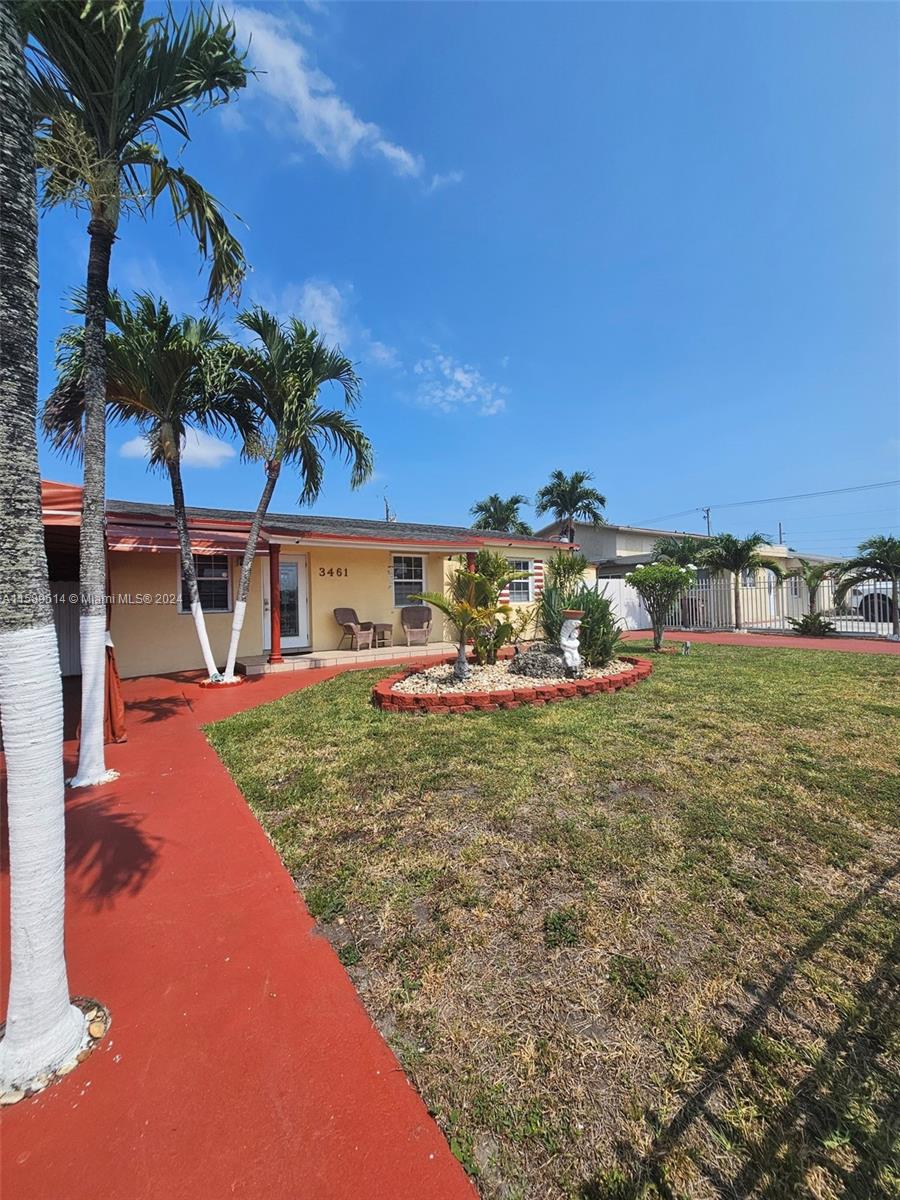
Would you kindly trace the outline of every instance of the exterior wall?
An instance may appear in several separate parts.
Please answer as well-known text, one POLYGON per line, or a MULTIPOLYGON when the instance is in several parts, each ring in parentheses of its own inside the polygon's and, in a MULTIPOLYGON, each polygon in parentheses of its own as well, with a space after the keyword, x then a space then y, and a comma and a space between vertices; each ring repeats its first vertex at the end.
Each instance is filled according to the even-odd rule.
MULTIPOLYGON (((336 649, 342 634, 334 619, 333 610, 337 607, 350 607, 355 609, 361 621, 392 622, 394 644, 406 645, 400 621, 400 606, 394 607, 393 580, 393 551, 374 549, 327 548, 313 547, 308 550, 309 557, 310 635, 314 651, 336 649)), ((425 553, 425 591, 443 591, 445 555, 438 553, 425 553)), ((435 614, 429 641, 444 641, 440 614, 435 614)), ((282 547, 282 557, 289 552, 289 547, 282 547)), ((415 554, 414 550, 401 552, 415 554)))
MULTIPOLYGON (((203 661, 190 613, 182 613, 175 599, 179 589, 179 559, 176 552, 145 553, 132 551, 110 553, 110 583, 112 594, 152 597, 150 604, 118 603, 112 606, 111 629, 120 675, 124 677, 202 669, 203 661)), ((353 607, 363 621, 391 622, 395 645, 405 645, 399 606, 393 606, 393 554, 417 552, 375 549, 304 547, 301 543, 295 550, 308 554, 310 639, 313 651, 336 649, 342 636, 332 614, 335 607, 353 607)), ((263 580, 268 574, 268 557, 258 557, 254 566, 238 657, 265 654, 263 580)), ((425 590, 445 591, 448 572, 456 565, 457 556, 436 552, 425 553, 425 590)), ((206 613, 206 624, 216 662, 224 666, 233 615, 229 613, 206 613)), ((534 547, 513 545, 502 549, 509 558, 527 558, 545 565, 551 551, 536 552, 534 547)), ((454 633, 441 614, 435 610, 430 642, 453 640, 454 633)), ((232 604, 239 578, 240 558, 231 555, 232 604)), ((283 562, 295 547, 283 544, 283 562)))
MULTIPOLYGON (((191 614, 180 612, 179 605, 171 600, 179 591, 180 563, 177 552, 142 553, 129 551, 110 553, 110 587, 113 595, 149 595, 153 600, 150 604, 117 603, 112 606, 111 631, 119 673, 123 677, 201 669, 204 665, 191 614)), ((261 584, 263 573, 268 571, 268 558, 258 557, 253 566, 248 604, 240 645, 240 654, 262 654, 262 603, 261 584)), ((213 652, 219 667, 225 664, 233 614, 229 612, 206 614, 206 624, 213 652)), ((240 558, 231 556, 232 603, 240 572, 240 558)))

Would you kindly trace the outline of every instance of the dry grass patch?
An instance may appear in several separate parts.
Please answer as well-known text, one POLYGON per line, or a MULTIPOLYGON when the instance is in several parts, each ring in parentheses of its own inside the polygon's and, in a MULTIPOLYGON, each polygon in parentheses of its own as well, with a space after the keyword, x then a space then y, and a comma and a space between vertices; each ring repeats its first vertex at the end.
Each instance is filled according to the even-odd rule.
POLYGON ((487 1199, 700 1200, 715 1197, 828 1200, 900 1196, 896 1097, 899 1053, 896 998, 900 781, 899 688, 896 658, 696 645, 691 657, 659 657, 643 688, 540 709, 399 721, 372 708, 368 694, 379 673, 354 672, 213 726, 208 732, 343 961, 369 1009, 487 1199))

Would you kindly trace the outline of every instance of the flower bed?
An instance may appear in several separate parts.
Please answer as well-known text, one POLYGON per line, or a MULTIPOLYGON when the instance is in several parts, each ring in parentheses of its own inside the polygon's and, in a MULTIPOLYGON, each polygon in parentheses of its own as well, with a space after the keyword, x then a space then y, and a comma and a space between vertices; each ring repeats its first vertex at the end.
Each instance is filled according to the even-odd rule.
MULTIPOLYGON (((425 713, 464 713, 513 709, 526 705, 541 706, 548 703, 606 692, 612 692, 634 685, 652 674, 652 664, 643 658, 620 656, 630 666, 616 673, 557 683, 518 677, 514 687, 493 691, 446 691, 416 692, 396 690, 395 685, 423 670, 423 666, 418 664, 386 677, 373 688, 373 701, 377 707, 389 712, 425 713)), ((451 664, 455 658, 451 656, 444 661, 451 664)))

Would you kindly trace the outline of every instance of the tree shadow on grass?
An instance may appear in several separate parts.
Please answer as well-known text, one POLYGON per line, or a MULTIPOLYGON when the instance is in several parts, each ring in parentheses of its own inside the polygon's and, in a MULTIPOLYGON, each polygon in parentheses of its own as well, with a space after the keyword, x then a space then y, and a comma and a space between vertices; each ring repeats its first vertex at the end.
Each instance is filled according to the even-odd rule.
POLYGON ((836 1028, 814 1049, 814 1064, 780 1108, 765 1113, 765 1127, 758 1139, 742 1139, 716 1109, 716 1101, 736 1080, 737 1069, 747 1066, 773 1012, 780 1010, 802 964, 809 962, 900 875, 900 862, 884 870, 816 932, 779 971, 758 998, 717 1059, 711 1064, 671 1120, 656 1126, 650 1148, 638 1158, 629 1146, 619 1145, 620 1160, 624 1165, 582 1183, 579 1200, 680 1200, 681 1193, 668 1182, 667 1159, 689 1157, 722 1200, 784 1200, 819 1194, 808 1190, 808 1174, 812 1169, 830 1177, 837 1194, 850 1200, 868 1200, 895 1195, 887 1178, 900 1130, 900 1114, 896 1102, 900 1079, 888 1056, 900 1032, 900 933, 861 988, 836 1028), (704 1156, 688 1144, 687 1137, 700 1122, 730 1147, 740 1160, 737 1166, 723 1166, 723 1156, 704 1156))

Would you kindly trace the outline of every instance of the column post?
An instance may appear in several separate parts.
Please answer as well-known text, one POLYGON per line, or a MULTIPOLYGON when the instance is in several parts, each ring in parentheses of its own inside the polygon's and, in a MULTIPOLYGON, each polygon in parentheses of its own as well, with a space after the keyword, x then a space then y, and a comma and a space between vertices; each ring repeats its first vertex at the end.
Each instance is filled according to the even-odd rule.
POLYGON ((277 664, 284 661, 281 653, 280 574, 280 547, 279 543, 269 542, 270 613, 270 645, 269 664, 277 664))

